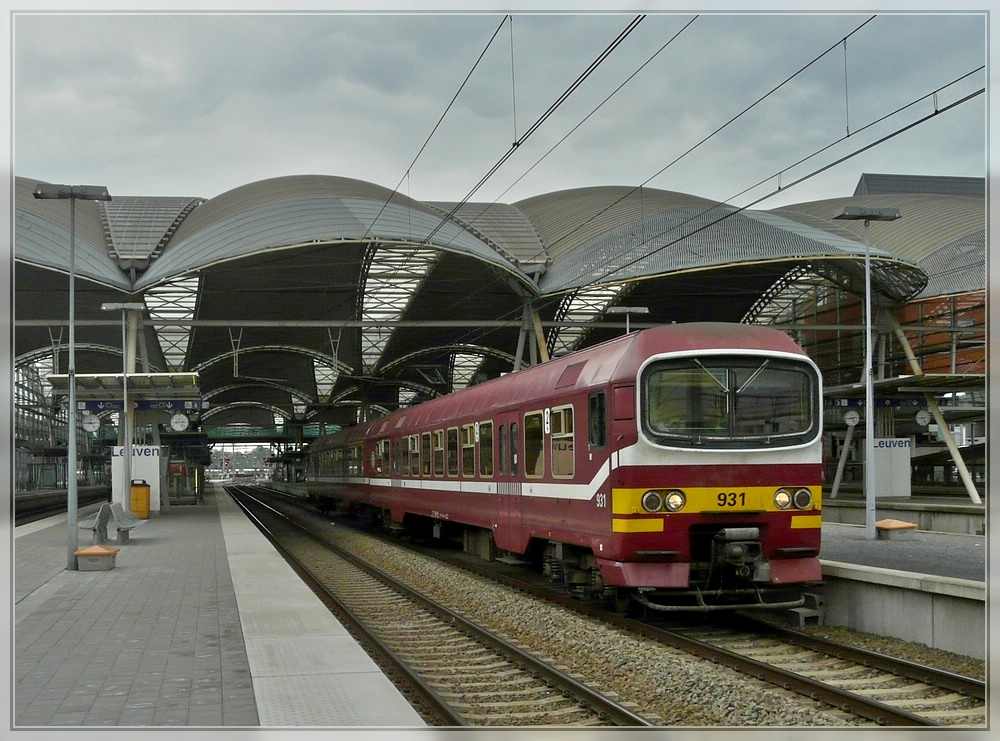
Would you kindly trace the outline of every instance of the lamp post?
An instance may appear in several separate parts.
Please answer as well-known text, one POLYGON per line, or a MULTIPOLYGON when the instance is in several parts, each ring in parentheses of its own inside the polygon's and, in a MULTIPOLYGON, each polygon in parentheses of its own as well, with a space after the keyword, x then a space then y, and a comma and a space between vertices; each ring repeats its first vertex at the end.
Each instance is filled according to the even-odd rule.
POLYGON ((641 315, 649 314, 649 308, 642 306, 614 306, 606 309, 605 314, 615 315, 620 314, 625 314, 626 318, 626 334, 630 334, 630 317, 632 314, 641 315))
POLYGON ((111 197, 106 187, 102 186, 59 185, 38 183, 33 192, 34 199, 70 200, 69 288, 69 310, 68 365, 67 371, 68 385, 67 491, 67 519, 68 527, 67 548, 67 570, 77 570, 76 551, 78 547, 77 526, 78 492, 77 469, 75 350, 75 221, 77 200, 110 201, 111 197))
POLYGON ((873 361, 871 268, 870 257, 870 221, 893 221, 901 217, 898 209, 883 209, 863 207, 844 207, 833 218, 840 220, 864 220, 864 232, 865 258, 864 266, 865 278, 865 320, 866 342, 864 375, 865 391, 865 433, 864 486, 866 506, 865 524, 867 540, 876 540, 875 515, 874 454, 874 422, 873 361))
POLYGON ((122 506, 127 511, 131 511, 131 503, 129 498, 131 477, 132 427, 132 418, 129 413, 128 394, 129 355, 126 331, 126 318, 129 311, 142 312, 145 307, 143 303, 102 303, 101 307, 102 311, 111 311, 120 310, 122 318, 122 360, 123 406, 120 421, 120 426, 123 449, 123 471, 122 506))

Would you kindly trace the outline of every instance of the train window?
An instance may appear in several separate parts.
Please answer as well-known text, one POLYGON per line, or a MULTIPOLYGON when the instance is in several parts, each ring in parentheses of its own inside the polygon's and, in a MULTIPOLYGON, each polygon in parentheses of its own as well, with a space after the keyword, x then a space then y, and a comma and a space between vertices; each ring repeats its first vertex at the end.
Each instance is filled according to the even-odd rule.
POLYGON ((550 437, 552 475, 556 477, 573 477, 575 465, 574 442, 574 425, 573 410, 571 406, 556 408, 551 410, 551 439, 550 437))
POLYGON ((519 447, 518 426, 516 422, 510 424, 510 437, 511 455, 510 459, 511 463, 510 468, 510 472, 513 477, 519 475, 519 447))
POLYGON ((605 391, 591 393, 588 400, 588 442, 591 448, 604 448, 607 443, 607 416, 605 391))
POLYGON ((388 468, 389 462, 389 440, 385 439, 376 442, 373 454, 373 467, 376 473, 382 473, 388 468))
POLYGON ((363 453, 361 445, 353 445, 348 450, 347 472, 349 476, 357 476, 361 475, 362 456, 363 453))
POLYGON ((474 427, 470 424, 462 426, 462 450, 461 454, 462 462, 462 475, 468 477, 473 477, 475 473, 474 427))
POLYGON ((448 428, 447 433, 446 445, 447 451, 447 471, 448 475, 453 477, 458 475, 459 470, 458 457, 458 428, 448 428))
POLYGON ((659 362, 651 365, 643 374, 643 426, 653 438, 666 444, 728 448, 750 445, 783 445, 804 443, 813 438, 818 428, 818 384, 811 366, 804 363, 768 358, 727 356, 659 362))
POLYGON ((433 432, 432 436, 433 442, 433 472, 435 476, 444 476, 444 430, 438 430, 433 432))
POLYGON ((401 471, 401 462, 400 443, 397 441, 393 441, 390 446, 390 454, 392 462, 392 473, 398 476, 401 471))
POLYGON ((543 412, 534 412, 524 415, 524 471, 526 477, 540 477, 544 475, 543 412))
POLYGON ((421 473, 425 476, 430 476, 431 472, 431 433, 422 433, 421 438, 421 473))
POLYGON ((505 425, 500 425, 498 429, 499 435, 499 475, 507 475, 508 442, 507 439, 507 431, 505 425))
POLYGON ((416 476, 420 475, 420 459, 419 436, 415 435, 409 436, 410 468, 409 472, 411 476, 416 476))
POLYGON ((493 477, 493 457, 494 453, 493 448, 493 426, 492 422, 481 422, 479 425, 479 444, 480 476, 485 477, 493 477))

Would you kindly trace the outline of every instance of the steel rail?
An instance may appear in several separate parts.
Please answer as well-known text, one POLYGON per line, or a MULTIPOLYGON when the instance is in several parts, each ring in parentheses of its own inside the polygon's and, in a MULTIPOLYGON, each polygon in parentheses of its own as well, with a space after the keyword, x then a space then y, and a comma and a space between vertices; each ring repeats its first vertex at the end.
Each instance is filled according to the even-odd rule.
POLYGON ((809 635, 796 630, 758 620, 751 616, 740 616, 753 632, 771 634, 786 643, 848 661, 948 690, 976 699, 985 700, 986 694, 984 681, 898 658, 891 657, 862 648, 848 645, 818 636, 809 635))

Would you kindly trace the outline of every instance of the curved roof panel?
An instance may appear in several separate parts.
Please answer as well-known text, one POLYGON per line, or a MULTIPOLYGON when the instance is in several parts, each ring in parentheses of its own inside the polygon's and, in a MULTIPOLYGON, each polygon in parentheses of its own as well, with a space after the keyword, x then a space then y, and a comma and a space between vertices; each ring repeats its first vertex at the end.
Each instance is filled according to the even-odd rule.
POLYGON ((194 210, 160 258, 137 282, 136 287, 140 289, 202 267, 264 251, 320 242, 357 242, 361 241, 420 244, 467 254, 516 274, 521 272, 483 240, 423 204, 383 188, 343 178, 304 176, 263 181, 228 192, 194 210))
MULTIPOLYGON (((39 200, 31 195, 37 181, 17 177, 15 185, 15 226, 14 253, 17 260, 47 269, 68 273, 70 244, 70 208, 68 202, 60 200, 39 200)), ((103 203, 77 199, 75 203, 74 246, 74 270, 76 275, 99 284, 127 291, 132 289, 131 282, 109 255, 103 215, 103 203)))
POLYGON ((453 214, 451 217, 472 233, 476 234, 515 264, 545 263, 547 255, 541 241, 532 224, 523 212, 511 205, 496 203, 469 203, 459 204, 444 202, 430 202, 426 205, 439 209, 443 214, 453 214))
POLYGON ((515 206, 525 213, 537 232, 550 257, 556 259, 625 224, 640 221, 659 212, 690 208, 706 209, 718 205, 715 201, 686 194, 641 187, 613 186, 600 186, 559 191, 515 202, 515 206))
MULTIPOLYGON (((928 282, 918 296, 927 297, 985 289, 985 199, 972 196, 928 193, 923 182, 920 193, 893 193, 816 201, 779 208, 772 212, 804 223, 808 222, 829 230, 848 230, 863 241, 864 221, 831 221, 845 205, 879 208, 897 208, 901 218, 891 222, 870 222, 870 243, 890 253, 918 263, 928 275, 928 282)), ((905 185, 906 179, 896 178, 897 185, 905 185)))
POLYGON ((803 203, 776 209, 770 212, 794 220, 802 221, 803 217, 810 217, 812 225, 821 225, 826 222, 823 228, 846 230, 863 239, 864 221, 833 221, 835 215, 846 205, 876 208, 897 208, 901 218, 891 222, 870 222, 870 237, 872 246, 906 259, 920 261, 942 245, 982 231, 985 226, 985 202, 982 198, 925 194, 897 194, 832 199, 803 203))
MULTIPOLYGON (((545 293, 576 289, 587 285, 644 279, 692 270, 718 268, 765 262, 835 260, 854 258, 864 253, 864 246, 847 232, 835 233, 766 212, 742 211, 730 206, 714 205, 663 211, 609 229, 575 248, 572 253, 554 263, 541 281, 540 288, 545 293)), ((918 266, 908 265, 884 251, 873 248, 872 256, 897 263, 894 281, 900 281, 900 271, 910 274, 904 288, 884 286, 891 293, 903 293, 902 299, 922 288, 926 280, 918 266)))
POLYGON ((978 233, 972 234, 942 246, 935 250, 921 262, 931 277, 920 297, 942 296, 984 290, 985 286, 985 232, 981 229, 978 233))

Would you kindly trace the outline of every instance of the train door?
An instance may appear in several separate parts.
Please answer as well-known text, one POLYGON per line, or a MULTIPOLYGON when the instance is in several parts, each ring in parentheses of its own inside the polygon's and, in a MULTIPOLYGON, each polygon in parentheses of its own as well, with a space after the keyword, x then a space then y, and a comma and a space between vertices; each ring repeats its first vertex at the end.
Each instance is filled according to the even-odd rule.
POLYGON ((408 441, 408 438, 394 438, 387 441, 389 462, 387 468, 390 487, 389 492, 390 506, 401 511, 403 507, 402 476, 402 469, 404 452, 402 443, 408 441))
POLYGON ((497 475, 498 485, 498 530, 494 538, 497 546, 506 550, 518 550, 518 545, 522 539, 523 507, 521 484, 521 424, 517 413, 501 417, 497 420, 498 448, 497 475))

